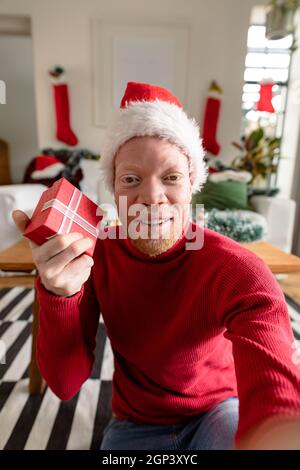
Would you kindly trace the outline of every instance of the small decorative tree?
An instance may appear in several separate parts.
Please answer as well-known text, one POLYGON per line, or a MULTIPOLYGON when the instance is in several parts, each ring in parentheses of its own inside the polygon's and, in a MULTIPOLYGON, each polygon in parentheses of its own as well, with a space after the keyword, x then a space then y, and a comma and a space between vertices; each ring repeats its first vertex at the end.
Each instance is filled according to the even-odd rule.
POLYGON ((265 188, 270 189, 271 175, 277 173, 279 162, 281 157, 280 153, 281 139, 277 137, 266 137, 264 128, 260 127, 250 133, 249 135, 242 138, 241 143, 234 142, 232 143, 241 153, 233 160, 231 164, 233 168, 250 172, 252 176, 251 184, 258 187, 260 182, 263 182, 265 188))

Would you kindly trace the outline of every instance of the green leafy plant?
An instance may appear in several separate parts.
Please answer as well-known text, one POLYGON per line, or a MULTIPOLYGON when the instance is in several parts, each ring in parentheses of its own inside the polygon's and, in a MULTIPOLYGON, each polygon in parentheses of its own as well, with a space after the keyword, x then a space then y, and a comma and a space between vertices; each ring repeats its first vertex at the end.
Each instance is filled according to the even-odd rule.
POLYGON ((269 0, 271 1, 267 4, 270 6, 276 7, 280 7, 281 8, 283 13, 285 13, 289 11, 296 12, 296 11, 300 6, 300 0, 282 0, 269 0))
POLYGON ((233 146, 237 148, 240 152, 238 156, 234 158, 231 164, 233 168, 250 172, 252 175, 251 183, 253 183, 257 177, 262 178, 267 182, 271 174, 276 174, 278 169, 279 161, 281 157, 280 152, 281 142, 281 138, 266 136, 264 128, 260 127, 250 133, 249 135, 242 138, 241 143, 233 142, 233 146))

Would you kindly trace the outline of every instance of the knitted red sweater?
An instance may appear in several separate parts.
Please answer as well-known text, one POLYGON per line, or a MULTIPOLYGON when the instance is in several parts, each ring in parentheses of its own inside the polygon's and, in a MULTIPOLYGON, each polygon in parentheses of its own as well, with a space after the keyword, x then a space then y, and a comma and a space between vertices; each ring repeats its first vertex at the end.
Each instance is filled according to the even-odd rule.
MULTIPOLYGON (((113 239, 98 240, 94 256, 92 274, 79 293, 69 298, 61 298, 46 292, 39 280, 40 322, 37 343, 37 357, 40 370, 52 390, 62 399, 70 399, 90 375, 94 359, 95 338, 101 310, 114 354, 115 364, 112 405, 114 413, 121 419, 129 419, 139 423, 153 423, 170 424, 180 422, 205 411, 230 396, 238 396, 240 401, 239 424, 236 439, 252 426, 265 418, 277 413, 300 414, 300 367, 292 361, 294 340, 284 297, 273 276, 262 260, 230 239, 205 228, 203 249, 186 250, 187 235, 181 237, 174 246, 154 259, 138 251, 128 239, 113 239)), ((192 224, 191 229, 203 234, 203 229, 192 224)))

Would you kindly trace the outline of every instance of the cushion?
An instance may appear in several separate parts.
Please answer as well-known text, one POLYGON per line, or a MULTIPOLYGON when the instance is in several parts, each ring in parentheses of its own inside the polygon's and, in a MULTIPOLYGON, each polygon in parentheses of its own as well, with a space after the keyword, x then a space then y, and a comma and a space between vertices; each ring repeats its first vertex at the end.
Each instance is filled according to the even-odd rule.
POLYGON ((236 209, 253 211, 255 209, 248 203, 247 188, 247 184, 243 182, 230 180, 216 183, 211 181, 207 181, 204 187, 201 191, 194 194, 192 201, 192 205, 199 204, 203 204, 205 209, 208 210, 215 208, 222 210, 227 209, 236 209))

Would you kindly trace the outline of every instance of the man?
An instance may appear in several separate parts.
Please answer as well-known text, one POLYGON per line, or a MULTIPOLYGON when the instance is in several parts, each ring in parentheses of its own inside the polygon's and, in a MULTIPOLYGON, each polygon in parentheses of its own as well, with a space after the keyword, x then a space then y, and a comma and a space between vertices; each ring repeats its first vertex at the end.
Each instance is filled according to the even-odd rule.
MULTIPOLYGON (((132 82, 127 86, 121 106, 108 129, 102 153, 101 170, 106 185, 113 192, 123 226, 102 231, 92 259, 84 253, 90 241, 77 234, 59 235, 40 246, 32 245, 33 257, 39 271, 38 286, 40 306, 40 322, 37 343, 37 357, 40 370, 51 388, 62 400, 70 399, 90 375, 94 359, 95 338, 101 310, 114 354, 115 363, 112 404, 113 416, 104 433, 101 449, 187 450, 200 449, 300 448, 300 369, 292 360, 294 340, 284 296, 266 265, 256 256, 230 239, 196 225, 189 220, 189 204, 193 193, 202 187, 206 178, 202 144, 196 123, 187 117, 176 97, 163 88, 132 82), (127 203, 126 211, 122 206, 124 199, 127 203)), ((24 214, 17 210, 14 214, 16 224, 23 230, 28 220, 24 214)))

